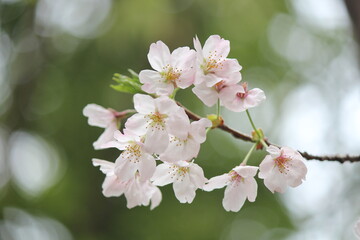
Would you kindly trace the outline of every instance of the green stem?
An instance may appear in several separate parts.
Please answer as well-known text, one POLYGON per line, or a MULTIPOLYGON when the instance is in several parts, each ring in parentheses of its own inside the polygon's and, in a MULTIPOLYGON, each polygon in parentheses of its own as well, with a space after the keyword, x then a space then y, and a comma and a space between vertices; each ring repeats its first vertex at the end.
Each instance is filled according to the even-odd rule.
POLYGON ((219 121, 220 117, 220 99, 218 99, 217 104, 217 118, 219 121))
POLYGON ((246 165, 248 160, 249 159, 257 144, 256 142, 254 145, 253 143, 253 145, 247 154, 242 162, 243 165, 246 165))
POLYGON ((179 88, 175 88, 173 92, 170 96, 171 99, 175 99, 176 93, 181 89, 179 88))
POLYGON ((261 139, 261 136, 260 136, 254 123, 248 110, 246 110, 247 115, 250 122, 254 130, 258 135, 261 139))
POLYGON ((268 144, 263 140, 265 139, 260 139, 260 141, 263 146, 267 148, 268 146, 268 144))

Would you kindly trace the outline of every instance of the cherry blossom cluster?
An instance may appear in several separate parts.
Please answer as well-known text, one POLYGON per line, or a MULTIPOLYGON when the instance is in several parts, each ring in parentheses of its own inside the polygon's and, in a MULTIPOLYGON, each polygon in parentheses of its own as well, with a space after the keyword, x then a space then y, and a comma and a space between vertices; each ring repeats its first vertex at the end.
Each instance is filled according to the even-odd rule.
POLYGON ((239 211, 247 199, 253 203, 257 196, 257 184, 255 177, 259 171, 258 178, 263 179, 266 187, 272 192, 284 192, 288 186, 293 187, 299 186, 305 178, 307 171, 303 158, 298 152, 286 147, 267 146, 261 130, 255 128, 254 144, 242 162, 225 174, 207 179, 202 168, 195 161, 199 153, 201 144, 205 142, 208 131, 221 125, 219 111, 215 120, 210 117, 191 122, 183 107, 180 107, 174 99, 176 91, 193 86, 192 91, 205 105, 210 106, 217 104, 235 112, 247 111, 250 120, 253 124, 248 111, 249 108, 255 107, 265 100, 265 93, 259 88, 249 89, 246 83, 241 83, 241 67, 237 60, 229 58, 230 42, 215 34, 208 38, 202 47, 198 37, 194 38, 194 50, 187 47, 180 47, 171 52, 167 46, 161 41, 151 44, 148 56, 149 62, 153 70, 142 70, 137 77, 141 88, 133 97, 134 110, 117 111, 112 109, 107 109, 95 104, 88 104, 82 112, 88 119, 88 124, 106 129, 93 144, 95 149, 117 148, 120 152, 119 157, 113 162, 97 159, 92 160, 94 166, 99 166, 101 171, 106 175, 102 187, 105 197, 117 197, 124 194, 127 200, 127 207, 130 208, 141 205, 148 206, 152 209, 160 204, 162 197, 159 187, 172 184, 176 198, 182 203, 190 203, 194 200, 197 189, 208 191, 226 187, 223 200, 223 207, 228 211, 239 211), (255 146, 265 147, 268 153, 259 166, 246 165, 255 146), (119 127, 123 118, 127 118, 123 128, 119 127))

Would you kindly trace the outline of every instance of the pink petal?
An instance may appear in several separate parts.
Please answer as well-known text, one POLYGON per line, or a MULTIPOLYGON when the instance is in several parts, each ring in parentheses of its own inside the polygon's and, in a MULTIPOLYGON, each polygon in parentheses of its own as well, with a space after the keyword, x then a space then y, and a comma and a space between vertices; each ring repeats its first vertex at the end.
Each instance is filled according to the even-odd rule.
POLYGON ((179 107, 174 100, 170 99, 169 97, 163 96, 155 99, 155 104, 158 111, 162 114, 170 115, 171 114, 175 113, 179 108, 179 107))
POLYGON ((111 141, 114 140, 114 132, 118 130, 117 124, 116 122, 112 122, 112 123, 108 125, 109 126, 105 128, 105 130, 93 144, 93 145, 96 150, 101 149, 107 148, 105 144, 106 144, 111 141))
POLYGON ((190 160, 185 158, 184 159, 185 145, 184 141, 173 137, 170 137, 170 141, 164 153, 160 154, 160 159, 163 161, 174 163, 178 161, 185 160, 190 160))
POLYGON ((245 194, 241 192, 241 188, 239 187, 242 185, 235 182, 234 182, 232 183, 231 183, 226 187, 223 200, 223 206, 226 211, 230 211, 237 212, 240 210, 244 203, 246 199, 246 198, 245 194))
POLYGON ((106 177, 104 182, 102 186, 103 191, 103 195, 106 197, 118 197, 122 195, 126 189, 126 185, 124 183, 120 181, 116 175, 113 175, 109 177, 106 177))
POLYGON ((205 83, 203 83, 194 87, 192 90, 197 97, 206 105, 209 107, 210 107, 217 103, 218 98, 218 94, 215 88, 209 87, 207 87, 205 83))
POLYGON ((129 131, 133 132, 140 136, 145 134, 147 132, 147 128, 148 124, 146 117, 142 114, 135 114, 129 118, 128 119, 125 124, 125 128, 129 131))
POLYGON ((96 104, 87 104, 83 110, 83 115, 87 117, 88 117, 88 124, 92 126, 95 126, 105 128, 112 122, 113 122, 115 118, 113 113, 109 110, 104 108, 103 107, 96 104))
POLYGON ((150 200, 151 200, 151 203, 150 210, 152 210, 157 207, 160 203, 162 199, 162 195, 160 190, 158 189, 160 188, 154 187, 156 188, 150 200))
POLYGON ((140 177, 142 181, 149 180, 153 175, 155 171, 156 167, 156 163, 154 158, 152 155, 145 153, 143 153, 143 155, 140 159, 139 167, 138 171, 139 170, 140 177))
POLYGON ((260 103, 266 99, 266 97, 264 93, 261 89, 257 88, 255 88, 248 91, 248 94, 244 100, 244 108, 248 109, 251 108, 258 106, 260 103))
POLYGON ((167 131, 156 126, 149 126, 146 136, 144 146, 145 144, 145 148, 148 153, 154 153, 159 154, 163 153, 166 149, 168 145, 169 141, 169 137, 167 131))
POLYGON ((163 186, 171 183, 175 181, 174 180, 170 174, 168 173, 173 170, 171 170, 172 165, 164 163, 157 166, 154 174, 153 175, 151 179, 152 182, 153 180, 153 184, 157 186, 163 186))
POLYGON ((287 175, 286 173, 287 184, 292 187, 296 187, 300 185, 305 178, 307 173, 307 168, 303 161, 297 160, 298 159, 293 159, 292 161, 291 159, 287 166, 288 168, 287 175))
POLYGON ((170 63, 170 51, 168 47, 161 41, 157 41, 156 43, 152 43, 150 46, 150 49, 148 55, 148 59, 151 66, 151 67, 159 72, 162 72, 164 67, 168 64, 170 63))
POLYGON ((192 122, 189 130, 190 134, 198 143, 202 143, 205 142, 206 138, 206 129, 212 126, 212 124, 210 120, 206 118, 205 118, 200 119, 200 120, 192 122))
POLYGON ((237 172, 241 177, 245 178, 254 177, 256 174, 259 168, 254 166, 237 166, 239 167, 235 167, 233 170, 237 172))
POLYGON ((177 137, 183 140, 187 139, 190 126, 190 121, 184 109, 179 107, 177 111, 169 116, 169 117, 166 122, 167 129, 168 133, 177 137))
POLYGON ((203 47, 204 56, 205 58, 210 57, 208 56, 215 53, 216 50, 216 54, 218 57, 225 58, 227 57, 230 51, 230 43, 229 41, 222 38, 218 35, 211 35, 206 41, 203 47))
POLYGON ((206 191, 211 191, 215 189, 219 189, 222 188, 227 185, 231 178, 228 173, 225 173, 225 174, 218 176, 212 178, 208 180, 208 183, 202 188, 206 191))
POLYGON ((147 114, 154 113, 155 111, 155 104, 154 100, 151 96, 143 94, 135 94, 133 98, 134 103, 134 107, 136 111, 142 114, 147 114))
POLYGON ((207 180, 204 175, 203 169, 198 165, 194 163, 192 163, 189 168, 189 174, 190 180, 193 185, 198 188, 203 188, 207 180))
POLYGON ((271 157, 275 159, 276 158, 280 156, 281 154, 281 150, 277 147, 273 145, 270 145, 266 150, 269 154, 270 152, 271 157))
POLYGON ((190 178, 188 174, 187 173, 181 181, 175 181, 173 184, 173 188, 176 198, 182 203, 192 203, 193 199, 195 198, 196 192, 196 187, 191 183, 190 178))
POLYGON ((257 195, 257 191, 258 187, 257 183, 253 177, 249 177, 251 178, 247 178, 244 180, 243 187, 244 191, 247 196, 247 197, 250 202, 254 202, 256 199, 257 195))
POLYGON ((94 159, 96 158, 92 159, 92 162, 95 167, 100 166, 100 171, 107 175, 108 176, 114 175, 114 170, 115 164, 112 162, 107 161, 99 159, 94 159))

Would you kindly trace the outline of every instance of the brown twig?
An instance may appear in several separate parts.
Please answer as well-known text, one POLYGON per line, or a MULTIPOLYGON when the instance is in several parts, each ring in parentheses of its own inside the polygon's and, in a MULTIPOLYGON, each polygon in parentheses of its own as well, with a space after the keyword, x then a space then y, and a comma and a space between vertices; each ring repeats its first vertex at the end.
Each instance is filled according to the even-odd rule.
MULTIPOLYGON (((306 152, 303 152, 299 151, 299 152, 305 159, 309 160, 330 161, 336 161, 341 163, 348 162, 360 162, 360 156, 351 156, 347 155, 343 156, 337 155, 330 155, 332 156, 327 155, 319 156, 310 154, 306 152)), ((254 142, 254 141, 251 136, 248 135, 237 131, 229 127, 225 124, 223 124, 217 127, 218 128, 229 133, 236 138, 241 140, 250 142, 254 142)), ((202 118, 188 109, 178 102, 177 103, 178 105, 183 108, 188 116, 191 120, 196 121, 202 118)), ((267 140, 264 141, 269 145, 276 145, 271 143, 267 140)))

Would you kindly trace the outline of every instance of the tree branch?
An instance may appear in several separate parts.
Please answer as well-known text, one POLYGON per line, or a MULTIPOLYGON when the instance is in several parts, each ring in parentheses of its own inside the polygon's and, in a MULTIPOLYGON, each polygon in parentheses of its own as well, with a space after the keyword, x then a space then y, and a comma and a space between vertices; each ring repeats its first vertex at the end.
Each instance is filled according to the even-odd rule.
MULTIPOLYGON (((299 152, 305 159, 309 160, 330 161, 336 161, 341 163, 348 162, 360 162, 360 156, 351 156, 347 155, 343 156, 337 155, 325 155, 319 156, 310 154, 306 152, 303 152, 299 151, 299 152)), ((251 136, 248 135, 237 131, 231 128, 224 124, 221 125, 216 128, 218 128, 229 133, 236 138, 245 141, 250 142, 254 142, 251 136)), ((188 116, 191 120, 196 121, 202 118, 198 115, 192 112, 184 106, 181 103, 177 102, 178 105, 183 108, 188 116)), ((269 145, 273 145, 277 146, 276 144, 272 144, 267 140, 264 141, 269 145)))

